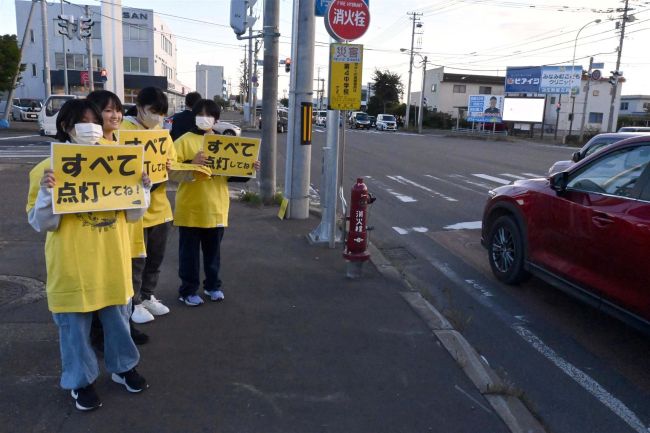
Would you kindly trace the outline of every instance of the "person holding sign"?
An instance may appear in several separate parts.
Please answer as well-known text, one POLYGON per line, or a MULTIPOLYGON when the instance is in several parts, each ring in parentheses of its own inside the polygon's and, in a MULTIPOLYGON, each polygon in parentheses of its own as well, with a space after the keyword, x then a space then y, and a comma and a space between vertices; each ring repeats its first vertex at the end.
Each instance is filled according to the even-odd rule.
MULTIPOLYGON (((180 183, 176 196, 174 224, 179 227, 179 276, 181 283, 179 290, 179 300, 188 306, 197 306, 203 304, 203 299, 197 294, 200 283, 200 258, 202 250, 205 277, 204 284, 204 293, 213 301, 223 301, 222 281, 219 279, 220 261, 220 246, 224 231, 228 224, 229 200, 228 181, 247 181, 249 178, 229 178, 225 176, 211 176, 195 173, 193 181, 184 181, 180 183)), ((204 135, 212 130, 213 125, 220 117, 220 107, 212 100, 203 99, 194 104, 195 127, 175 141, 178 162, 209 166, 208 158, 203 151, 204 135)), ((254 169, 259 170, 260 164, 256 160, 254 169)))
MULTIPOLYGON (((173 218, 171 206, 166 193, 166 182, 154 184, 151 191, 151 203, 142 220, 130 226, 130 232, 135 238, 142 231, 146 250, 146 258, 138 257, 132 260, 134 296, 134 310, 131 319, 136 323, 146 323, 154 320, 154 316, 159 316, 169 313, 169 308, 154 296, 160 272, 160 267, 164 258, 167 239, 173 218)), ((135 115, 126 115, 120 127, 121 130, 145 130, 160 129, 162 120, 168 109, 168 103, 166 95, 157 87, 146 87, 139 92, 136 100, 135 115)), ((167 169, 171 167, 171 161, 176 160, 174 146, 169 146, 169 150, 167 169)))
MULTIPOLYGON (((129 392, 140 392, 148 387, 147 382, 136 370, 139 359, 139 353, 130 335, 128 320, 130 308, 128 304, 133 294, 131 276, 129 239, 127 221, 140 219, 146 208, 139 209, 53 214, 53 190, 57 185, 56 177, 58 172, 52 169, 50 158, 35 166, 30 173, 30 186, 26 208, 30 225, 38 232, 47 232, 45 247, 47 274, 46 287, 48 306, 59 329, 59 340, 62 363, 61 387, 70 390, 77 409, 84 411, 96 409, 102 405, 93 385, 99 373, 98 363, 89 338, 93 311, 97 313, 103 325, 105 335, 104 360, 114 382, 124 385, 129 392)), ((75 99, 66 102, 59 111, 56 122, 57 140, 82 144, 96 144, 102 137, 102 117, 97 107, 87 100, 75 99)), ((150 182, 144 172, 141 183, 145 190, 145 207, 148 203, 150 182)))

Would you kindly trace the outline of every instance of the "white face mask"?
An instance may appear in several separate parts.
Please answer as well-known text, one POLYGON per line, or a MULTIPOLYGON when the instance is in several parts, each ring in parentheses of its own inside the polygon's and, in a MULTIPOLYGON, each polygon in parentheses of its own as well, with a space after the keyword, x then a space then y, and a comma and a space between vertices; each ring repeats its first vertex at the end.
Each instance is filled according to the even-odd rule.
POLYGON ((196 116, 195 121, 196 126, 200 129, 206 131, 211 130, 214 125, 215 121, 215 118, 210 116, 196 116))
POLYGON ((96 144, 101 137, 103 137, 103 130, 102 126, 94 123, 75 123, 74 133, 70 134, 76 143, 83 144, 96 144))
POLYGON ((138 119, 146 128, 150 129, 154 128, 162 123, 163 116, 158 114, 152 113, 146 106, 145 109, 138 108, 138 119))

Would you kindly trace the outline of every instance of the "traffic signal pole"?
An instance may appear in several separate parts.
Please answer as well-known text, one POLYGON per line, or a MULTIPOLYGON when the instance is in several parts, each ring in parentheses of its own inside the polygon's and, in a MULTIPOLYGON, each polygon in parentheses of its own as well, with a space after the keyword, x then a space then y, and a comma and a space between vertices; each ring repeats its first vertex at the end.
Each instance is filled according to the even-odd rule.
MULTIPOLYGON (((625 34, 626 23, 628 19, 628 8, 629 0, 625 0, 625 6, 622 19, 620 38, 618 49, 616 67, 614 72, 619 73, 622 53, 623 45, 625 34)), ((618 75, 615 75, 615 81, 612 88, 609 114, 607 132, 613 132, 613 128, 615 128, 614 121, 614 115, 616 98, 618 91, 619 83, 620 79, 618 75)))
POLYGON ((44 78, 45 98, 49 97, 51 94, 50 61, 49 50, 48 13, 47 8, 48 6, 45 0, 41 0, 41 8, 43 47, 44 73, 44 78))
POLYGON ((263 202, 267 204, 273 200, 276 190, 277 140, 277 122, 278 78, 279 46, 279 0, 264 0, 263 29, 264 39, 263 96, 263 112, 262 135, 261 158, 260 191, 263 202))

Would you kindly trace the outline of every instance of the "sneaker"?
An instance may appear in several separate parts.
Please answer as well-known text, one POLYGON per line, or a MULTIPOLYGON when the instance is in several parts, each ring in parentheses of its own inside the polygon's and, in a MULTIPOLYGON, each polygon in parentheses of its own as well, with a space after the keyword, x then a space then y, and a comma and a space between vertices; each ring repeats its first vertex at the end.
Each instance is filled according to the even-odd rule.
POLYGON ((142 324, 147 323, 154 320, 154 316, 141 304, 134 305, 134 310, 131 316, 131 320, 135 323, 142 324))
POLYGON ((185 305, 190 306, 198 306, 204 303, 203 299, 199 296, 195 294, 193 295, 185 296, 181 296, 178 298, 181 303, 182 301, 185 305))
POLYGON ((204 293, 208 296, 209 296, 211 301, 215 302, 219 302, 224 300, 225 298, 223 293, 221 290, 217 290, 213 291, 204 290, 204 293))
POLYGON ((94 389, 93 383, 84 387, 71 390, 71 395, 74 399, 76 408, 81 411, 89 411, 93 410, 102 406, 102 403, 94 389))
POLYGON ((137 345, 141 345, 146 344, 149 340, 149 339, 148 335, 134 327, 132 323, 130 323, 130 331, 133 342, 137 345))
POLYGON ((164 315, 170 312, 170 309, 152 295, 150 299, 143 300, 141 305, 145 308, 154 316, 159 316, 164 315))
POLYGON ((127 372, 121 373, 113 373, 111 377, 113 381, 119 384, 125 385, 128 392, 134 393, 138 393, 149 387, 146 381, 137 371, 133 368, 127 372))

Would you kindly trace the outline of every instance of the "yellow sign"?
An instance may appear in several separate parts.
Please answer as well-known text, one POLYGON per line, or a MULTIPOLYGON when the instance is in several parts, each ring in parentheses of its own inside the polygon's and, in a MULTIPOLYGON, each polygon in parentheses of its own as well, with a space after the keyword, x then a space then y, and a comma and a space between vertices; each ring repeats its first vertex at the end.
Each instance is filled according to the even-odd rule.
POLYGON ((260 147, 260 140, 255 138, 218 135, 214 134, 204 134, 203 149, 208 161, 207 166, 211 168, 213 175, 222 176, 249 177, 255 177, 256 172, 253 164, 257 161, 260 147))
POLYGON ((176 171, 194 171, 205 174, 209 176, 212 174, 211 169, 206 166, 199 165, 197 164, 187 163, 173 162, 171 166, 171 170, 176 171))
POLYGON ((285 218, 287 209, 289 204, 289 200, 287 198, 283 198, 279 209, 278 215, 277 215, 279 219, 283 220, 285 218))
POLYGON ((144 153, 143 146, 99 145, 88 145, 51 143, 51 158, 56 184, 53 190, 53 213, 59 214, 142 208, 145 204, 142 180, 144 153))
POLYGON ((363 45, 357 44, 330 44, 330 65, 328 109, 335 110, 359 110, 361 106, 362 71, 363 67, 363 45))
POLYGON ((145 151, 144 162, 145 171, 149 176, 153 184, 159 183, 168 180, 168 174, 166 168, 169 147, 173 146, 173 142, 167 130, 161 129, 155 130, 122 130, 118 131, 118 140, 119 144, 130 145, 142 145, 145 151))

